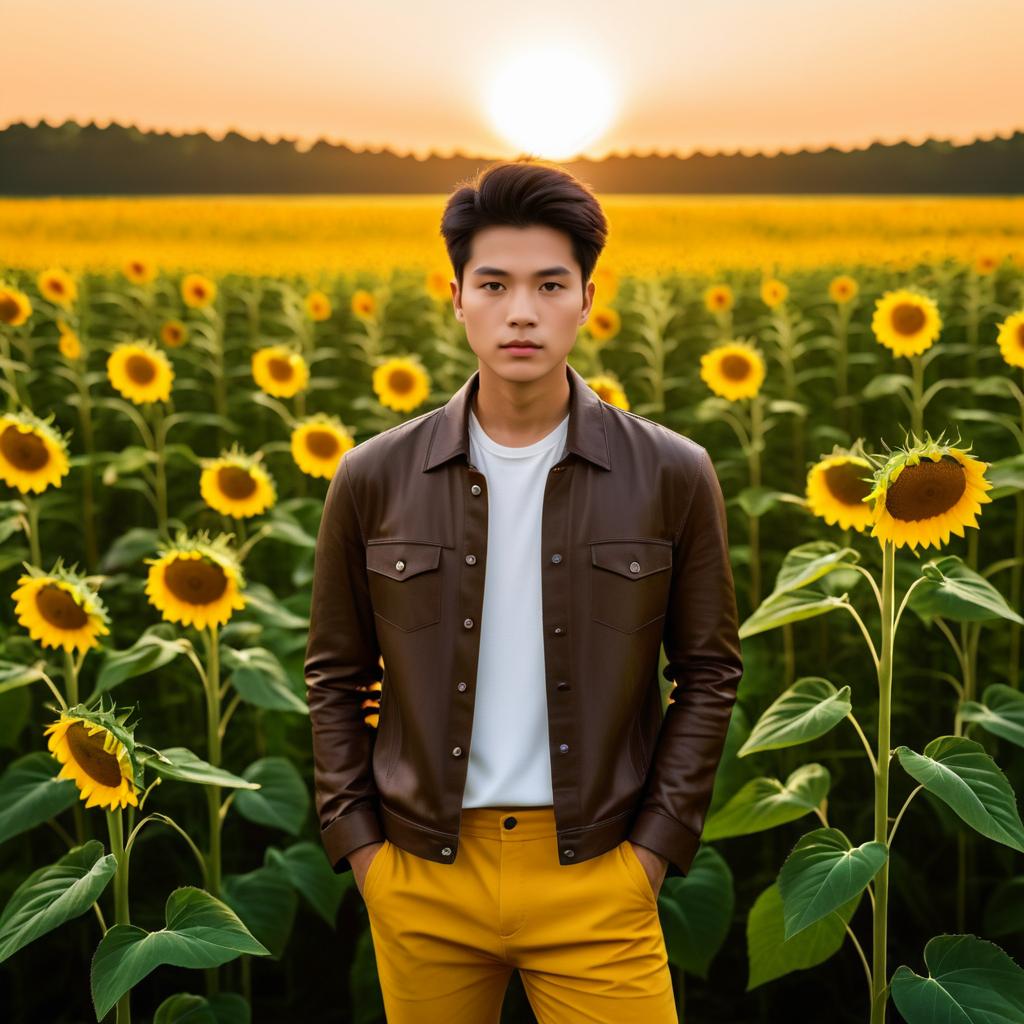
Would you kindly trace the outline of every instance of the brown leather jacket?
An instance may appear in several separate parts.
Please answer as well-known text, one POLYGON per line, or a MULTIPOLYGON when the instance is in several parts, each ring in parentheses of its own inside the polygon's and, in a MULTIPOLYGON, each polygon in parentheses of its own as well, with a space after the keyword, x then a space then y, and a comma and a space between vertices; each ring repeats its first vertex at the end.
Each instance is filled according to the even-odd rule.
MULTIPOLYGON (((742 670, 724 499, 707 449, 674 431, 603 401, 567 363, 570 397, 566 456, 550 470, 544 498, 542 534, 542 603, 552 784, 560 863, 568 866, 602 854, 628 838, 666 857, 668 876, 686 874, 695 858, 742 670), (668 662, 663 675, 676 684, 665 709, 657 674, 662 641, 668 662)), ((324 847, 336 873, 350 869, 347 855, 359 846, 388 838, 404 850, 443 864, 456 860, 473 716, 487 545, 488 501, 487 478, 469 463, 468 416, 479 370, 444 405, 361 442, 344 455, 328 489, 317 542, 305 673, 315 761, 315 795, 324 847), (381 681, 378 729, 364 723, 362 706, 375 682, 381 681)))

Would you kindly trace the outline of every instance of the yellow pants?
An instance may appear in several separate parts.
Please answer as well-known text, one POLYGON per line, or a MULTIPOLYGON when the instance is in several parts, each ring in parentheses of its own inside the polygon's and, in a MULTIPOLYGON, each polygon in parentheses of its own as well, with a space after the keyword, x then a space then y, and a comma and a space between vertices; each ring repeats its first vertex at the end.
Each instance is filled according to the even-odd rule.
POLYGON ((387 1021, 392 1024, 497 1024, 511 972, 517 968, 539 1024, 678 1024, 657 900, 642 864, 628 840, 597 857, 565 867, 558 862, 554 810, 549 806, 463 808, 459 850, 453 863, 442 864, 416 856, 387 840, 371 861, 363 887, 387 1021))

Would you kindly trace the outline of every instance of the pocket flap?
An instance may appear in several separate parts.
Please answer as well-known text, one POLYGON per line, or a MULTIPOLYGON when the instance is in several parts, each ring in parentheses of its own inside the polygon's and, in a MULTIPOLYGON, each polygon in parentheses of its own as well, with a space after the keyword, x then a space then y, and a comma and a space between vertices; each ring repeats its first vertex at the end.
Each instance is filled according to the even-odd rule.
POLYGON ((592 560, 594 565, 614 572, 629 579, 640 579, 657 572, 670 568, 672 564, 672 549, 670 541, 652 540, 612 540, 591 542, 592 560))
POLYGON ((425 571, 437 569, 439 565, 440 553, 443 545, 434 543, 407 541, 386 541, 376 542, 371 540, 367 542, 366 554, 367 568, 398 581, 406 580, 425 571))

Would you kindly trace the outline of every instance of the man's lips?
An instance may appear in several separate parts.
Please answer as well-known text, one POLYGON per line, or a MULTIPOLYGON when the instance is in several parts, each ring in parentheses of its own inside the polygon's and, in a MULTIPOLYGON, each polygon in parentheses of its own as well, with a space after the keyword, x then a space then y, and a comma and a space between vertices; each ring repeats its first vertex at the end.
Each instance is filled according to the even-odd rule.
POLYGON ((512 342, 503 344, 499 347, 506 348, 514 347, 519 348, 541 348, 539 344, 527 341, 514 341, 512 342))

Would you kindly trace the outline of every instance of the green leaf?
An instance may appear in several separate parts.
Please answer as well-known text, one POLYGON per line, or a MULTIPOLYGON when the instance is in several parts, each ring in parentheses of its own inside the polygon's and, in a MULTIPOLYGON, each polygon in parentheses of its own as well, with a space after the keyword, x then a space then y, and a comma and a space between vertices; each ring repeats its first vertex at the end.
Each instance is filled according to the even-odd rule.
POLYGON ((813 541, 793 548, 786 555, 777 576, 771 597, 805 587, 831 572, 858 563, 860 559, 859 551, 851 547, 841 547, 829 541, 813 541))
POLYGON ((1024 853, 1024 828, 1017 807, 1014 791, 1002 771, 979 743, 961 736, 939 736, 929 743, 921 755, 904 746, 897 747, 895 752, 905 770, 928 790, 940 798, 969 825, 985 836, 1024 853))
POLYGON ((244 874, 226 875, 223 880, 222 898, 235 912, 254 936, 269 949, 272 957, 277 960, 283 955, 294 921, 299 897, 285 878, 271 868, 261 867, 244 874))
POLYGON ((334 928, 338 909, 345 892, 353 883, 351 872, 335 874, 321 844, 308 841, 300 841, 283 850, 269 846, 264 853, 264 865, 279 873, 308 903, 312 910, 322 917, 329 927, 334 928))
POLYGON ((289 685, 287 674, 276 655, 271 651, 262 647, 240 649, 222 647, 223 664, 231 669, 230 681, 243 699, 253 705, 273 710, 288 711, 304 714, 309 714, 308 703, 294 692, 289 685))
POLYGON ((39 668, 34 665, 29 665, 3 660, 0 664, 0 694, 29 685, 43 678, 43 674, 39 668))
POLYGON ((281 829, 295 836, 300 832, 311 802, 305 783, 293 762, 281 756, 270 756, 258 760, 249 765, 243 773, 245 779, 259 784, 259 792, 240 792, 235 799, 235 806, 243 817, 255 823, 281 829))
POLYGON ((800 818, 817 808, 828 793, 831 773, 823 765, 813 763, 798 767, 789 775, 785 784, 776 778, 760 777, 745 784, 719 811, 707 816, 701 839, 708 841, 763 831, 800 818))
POLYGON ((153 752, 147 748, 137 747, 139 756, 144 765, 163 778, 205 785, 213 785, 244 790, 259 789, 258 784, 249 781, 201 759, 185 747, 168 748, 161 751, 153 752))
POLYGON ((773 883, 757 897, 748 917, 747 926, 748 957, 750 968, 747 991, 793 971, 809 968, 827 960, 842 946, 846 933, 846 926, 857 907, 861 898, 859 894, 844 905, 787 940, 784 935, 783 901, 777 884, 773 883))
POLYGON ((1024 1020, 1024 970, 996 944, 972 935, 939 935, 929 940, 924 951, 924 959, 929 972, 927 977, 920 976, 904 964, 898 967, 890 980, 890 990, 895 1005, 908 1024, 932 1024, 939 1021, 961 1024, 995 1024, 1024 1020))
POLYGON ((739 750, 736 756, 743 757, 755 752, 786 747, 809 741, 825 734, 846 717, 851 711, 850 688, 847 684, 838 690, 825 678, 812 676, 799 679, 767 708, 753 728, 749 737, 739 750))
POLYGON ((812 590, 804 589, 789 593, 782 593, 765 598, 754 612, 742 623, 738 635, 742 639, 794 622, 816 617, 828 613, 844 606, 848 602, 842 597, 831 596, 812 590))
POLYGON ((101 560, 99 571, 105 574, 110 574, 118 570, 137 567, 139 562, 145 557, 155 554, 159 540, 159 535, 156 529, 136 527, 121 533, 107 551, 101 560))
POLYGON ((270 951, 251 935, 234 911, 205 891, 191 886, 175 889, 168 898, 165 910, 166 928, 150 933, 136 926, 117 924, 111 927, 102 938, 92 959, 91 978, 92 998, 98 1021, 102 1019, 123 995, 158 966, 167 965, 188 968, 216 967, 235 959, 241 954, 268 955, 270 951))
POLYGON ((799 839, 780 870, 778 884, 784 910, 784 935, 787 940, 846 904, 864 890, 885 862, 888 854, 885 844, 875 841, 869 841, 855 848, 843 832, 834 828, 820 828, 806 834, 799 839))
POLYGON ((265 525, 272 527, 266 538, 279 540, 293 546, 311 549, 315 549, 316 543, 316 538, 308 533, 293 517, 286 517, 279 512, 265 520, 265 525))
POLYGON ((235 993, 220 993, 211 997, 205 997, 184 993, 180 993, 169 997, 158 1007, 153 1019, 153 1024, 250 1024, 251 1020, 250 1008, 243 997, 235 993))
POLYGON ((909 393, 912 383, 909 377, 903 374, 880 374, 874 376, 863 389, 862 396, 865 400, 873 400, 878 398, 890 396, 904 392, 909 393))
POLYGON ((15 890, 0 917, 0 963, 26 945, 87 911, 103 891, 116 870, 116 859, 113 854, 104 855, 104 845, 97 840, 91 840, 73 848, 54 864, 36 869, 15 890))
POLYGON ((760 517, 773 509, 778 505, 781 492, 769 487, 748 487, 741 490, 734 499, 740 506, 745 514, 752 517, 760 517))
POLYGON ((50 753, 36 751, 17 758, 10 764, 0 779, 0 843, 44 823, 72 806, 78 798, 78 790, 73 780, 55 778, 62 767, 50 753))
POLYGON ((989 498, 993 500, 1012 495, 1024 490, 1024 452, 1003 459, 992 462, 985 472, 985 477, 993 486, 987 493, 989 498))
POLYGON ((948 555, 928 562, 921 568, 925 580, 916 586, 907 603, 926 623, 937 617, 956 621, 985 621, 1002 618, 1024 625, 1024 618, 1011 609, 1000 592, 983 577, 967 566, 958 556, 948 555))
POLYGON ((247 584, 245 591, 246 607, 239 615, 255 618, 267 626, 289 629, 308 629, 310 623, 308 618, 296 615, 283 606, 280 600, 266 585, 254 582, 247 584))
POLYGON ((960 704, 959 712, 962 720, 966 722, 975 722, 991 733, 1024 748, 1024 692, 1003 684, 990 684, 984 691, 981 702, 965 701, 960 704))
POLYGON ((108 651, 100 668, 93 693, 94 697, 100 693, 108 691, 123 682, 163 667, 187 650, 188 642, 181 637, 173 635, 173 627, 168 623, 158 623, 148 628, 131 647, 121 650, 108 651))

